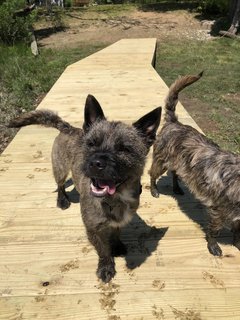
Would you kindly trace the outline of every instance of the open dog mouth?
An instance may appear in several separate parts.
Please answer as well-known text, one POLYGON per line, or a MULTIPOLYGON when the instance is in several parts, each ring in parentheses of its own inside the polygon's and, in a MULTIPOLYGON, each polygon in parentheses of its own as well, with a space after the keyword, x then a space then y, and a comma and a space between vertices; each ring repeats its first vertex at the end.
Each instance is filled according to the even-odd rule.
POLYGON ((92 194, 97 197, 102 197, 106 195, 111 195, 115 194, 117 186, 115 182, 111 180, 107 180, 101 179, 92 178, 91 181, 92 181, 90 186, 92 194))

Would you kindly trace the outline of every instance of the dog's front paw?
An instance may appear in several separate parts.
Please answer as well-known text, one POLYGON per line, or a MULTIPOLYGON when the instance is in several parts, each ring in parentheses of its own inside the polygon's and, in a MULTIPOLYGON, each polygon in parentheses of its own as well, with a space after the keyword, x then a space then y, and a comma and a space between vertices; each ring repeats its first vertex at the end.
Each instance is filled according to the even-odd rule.
POLYGON ((114 263, 113 263, 105 265, 99 264, 97 271, 97 275, 99 279, 101 279, 104 283, 108 283, 114 277, 116 273, 114 263))
POLYGON ((215 256, 222 256, 222 251, 220 247, 217 243, 208 243, 208 249, 211 254, 215 256))
POLYGON ((151 190, 151 195, 156 198, 159 198, 160 194, 156 187, 152 187, 151 190))
POLYGON ((233 240, 233 244, 239 251, 240 249, 240 239, 238 238, 233 240))
POLYGON ((121 256, 125 256, 127 253, 127 247, 120 241, 115 243, 112 246, 112 256, 117 257, 121 256))
POLYGON ((70 202, 67 197, 61 196, 63 197, 58 197, 57 202, 57 207, 58 207, 63 210, 65 210, 69 208, 71 203, 70 202))
POLYGON ((67 195, 60 193, 62 194, 58 194, 57 201, 57 207, 63 210, 65 210, 69 208, 71 204, 71 203, 68 198, 67 195))

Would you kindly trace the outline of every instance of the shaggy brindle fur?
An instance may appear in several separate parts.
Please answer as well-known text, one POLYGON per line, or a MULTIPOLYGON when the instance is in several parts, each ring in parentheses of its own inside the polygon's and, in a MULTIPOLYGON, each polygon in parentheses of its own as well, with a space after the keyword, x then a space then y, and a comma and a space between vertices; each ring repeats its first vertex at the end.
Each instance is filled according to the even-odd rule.
POLYGON ((160 122, 161 108, 157 108, 140 119, 132 125, 127 125, 121 122, 107 121, 101 107, 98 102, 93 96, 89 95, 86 101, 83 129, 75 128, 50 111, 40 110, 24 114, 10 123, 9 127, 20 127, 31 124, 39 124, 49 127, 57 128, 61 133, 55 139, 52 151, 53 172, 58 188, 57 206, 63 209, 69 208, 70 202, 64 188, 64 184, 70 170, 75 187, 80 194, 80 201, 82 217, 90 241, 97 251, 99 258, 97 276, 105 282, 109 282, 115 275, 115 269, 114 256, 126 254, 126 248, 119 238, 119 228, 123 226, 129 222, 138 208, 141 189, 140 181, 148 151, 154 140, 160 122))
POLYGON ((167 97, 165 106, 166 112, 164 126, 158 135, 154 144, 153 159, 152 165, 150 170, 151 182, 151 192, 154 197, 159 197, 159 192, 156 185, 156 179, 160 177, 167 169, 173 172, 173 191, 178 194, 184 194, 178 183, 178 175, 194 195, 207 207, 210 219, 207 232, 208 249, 213 255, 222 256, 222 251, 216 241, 216 237, 221 229, 225 226, 231 228, 234 234, 234 245, 240 250, 240 156, 226 151, 221 150, 219 146, 190 126, 180 123, 175 114, 175 108, 178 101, 178 94, 182 89, 198 80, 202 74, 196 76, 185 76, 179 79, 171 86, 167 97))

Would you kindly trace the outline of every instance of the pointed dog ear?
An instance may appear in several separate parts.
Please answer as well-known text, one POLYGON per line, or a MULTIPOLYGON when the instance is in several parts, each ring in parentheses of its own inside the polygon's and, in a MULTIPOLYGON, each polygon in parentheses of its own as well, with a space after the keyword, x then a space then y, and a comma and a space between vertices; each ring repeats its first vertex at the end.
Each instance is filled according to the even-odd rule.
POLYGON ((138 130, 140 134, 144 139, 148 147, 150 147, 153 143, 156 137, 156 133, 160 123, 162 107, 159 107, 148 113, 133 124, 134 127, 138 130))
POLYGON ((102 120, 106 119, 104 115, 103 111, 99 103, 94 96, 93 96, 89 94, 86 99, 84 114, 84 120, 83 129, 85 132, 89 130, 90 126, 96 121, 102 120))

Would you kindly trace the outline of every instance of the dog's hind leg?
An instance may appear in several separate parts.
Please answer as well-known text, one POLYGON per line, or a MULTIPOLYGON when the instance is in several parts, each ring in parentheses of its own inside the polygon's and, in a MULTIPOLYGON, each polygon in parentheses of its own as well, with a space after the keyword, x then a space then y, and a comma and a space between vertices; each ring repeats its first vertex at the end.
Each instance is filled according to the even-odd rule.
POLYGON ((69 171, 67 167, 63 165, 59 165, 59 161, 58 163, 53 162, 55 161, 53 159, 52 164, 53 172, 55 180, 57 184, 57 207, 62 208, 60 209, 64 210, 70 207, 70 202, 65 190, 65 182, 67 178, 69 171))
POLYGON ((219 218, 219 214, 218 212, 214 210, 210 210, 210 221, 208 227, 206 238, 207 242, 207 245, 209 252, 215 256, 220 256, 222 255, 222 251, 220 247, 217 242, 216 238, 218 235, 222 227, 222 224, 219 218))
POLYGON ((52 151, 52 165, 53 173, 55 180, 57 184, 57 207, 61 208, 63 210, 67 209, 70 205, 70 202, 65 190, 65 182, 67 178, 68 174, 70 170, 70 162, 66 156, 64 149, 59 142, 59 135, 55 140, 52 151))
POLYGON ((234 221, 232 226, 233 238, 233 245, 239 249, 240 251, 240 220, 235 220, 237 221, 234 221))
POLYGON ((179 185, 179 184, 178 180, 179 182, 178 176, 175 171, 172 171, 172 175, 173 187, 173 191, 175 194, 184 195, 184 192, 179 185))
MULTIPOLYGON (((70 203, 69 199, 66 193, 64 183, 62 184, 64 185, 58 185, 57 190, 58 193, 57 198, 57 207, 61 208, 63 210, 67 209, 68 207, 69 209, 70 203)), ((65 178, 64 181, 65 183, 65 178)))
POLYGON ((156 181, 166 170, 166 168, 163 161, 155 161, 154 157, 153 160, 152 165, 149 171, 150 177, 150 188, 152 196, 158 198, 160 194, 157 188, 156 181))

